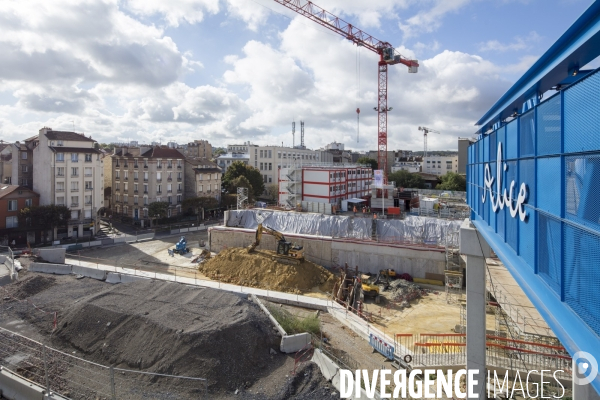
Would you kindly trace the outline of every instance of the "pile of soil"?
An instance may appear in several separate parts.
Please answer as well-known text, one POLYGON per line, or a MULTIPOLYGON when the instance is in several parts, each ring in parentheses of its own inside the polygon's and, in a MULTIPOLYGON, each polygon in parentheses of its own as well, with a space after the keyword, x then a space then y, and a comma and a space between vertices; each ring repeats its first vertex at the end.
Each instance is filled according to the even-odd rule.
POLYGON ((36 276, 29 276, 24 279, 15 282, 14 284, 6 286, 0 294, 10 296, 17 299, 22 300, 40 293, 54 285, 56 280, 53 276, 42 276, 38 275, 36 276))
POLYGON ((419 298, 426 293, 421 287, 413 283, 403 279, 398 279, 391 282, 390 287, 390 292, 389 298, 393 301, 398 302, 401 307, 409 307, 412 300, 419 298))
POLYGON ((297 265, 290 265, 279 262, 274 258, 275 252, 266 250, 258 250, 249 254, 245 248, 229 248, 221 251, 218 255, 199 265, 199 271, 212 279, 217 279, 223 282, 287 292, 298 293, 310 291, 317 287, 324 292, 329 292, 333 289, 334 275, 321 266, 306 260, 297 265))
POLYGON ((164 374, 206 378, 211 392, 228 391, 247 386, 274 367, 270 349, 277 349, 279 341, 268 319, 258 306, 239 295, 208 288, 195 288, 174 283, 149 281, 116 285, 83 298, 64 309, 59 319, 59 327, 53 336, 53 345, 74 348, 85 354, 84 358, 105 365, 164 374))

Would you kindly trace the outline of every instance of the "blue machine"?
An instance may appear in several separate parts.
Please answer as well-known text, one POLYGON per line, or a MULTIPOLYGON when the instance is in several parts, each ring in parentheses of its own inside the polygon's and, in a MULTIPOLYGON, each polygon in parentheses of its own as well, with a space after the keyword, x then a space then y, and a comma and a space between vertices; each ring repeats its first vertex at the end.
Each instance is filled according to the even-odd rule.
POLYGON ((187 253, 190 251, 187 247, 187 242, 185 237, 181 236, 179 241, 177 242, 174 250, 172 250, 173 253, 182 255, 187 253))

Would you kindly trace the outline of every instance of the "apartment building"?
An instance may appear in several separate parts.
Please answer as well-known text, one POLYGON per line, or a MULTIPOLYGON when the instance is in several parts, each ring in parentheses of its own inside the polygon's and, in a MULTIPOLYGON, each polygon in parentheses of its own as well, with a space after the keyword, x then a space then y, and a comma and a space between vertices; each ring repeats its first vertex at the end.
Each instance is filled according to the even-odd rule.
POLYGON ((423 161, 422 157, 409 156, 411 157, 397 157, 395 162, 391 169, 392 173, 397 172, 395 171, 403 170, 407 171, 411 173, 421 172, 423 161))
POLYGON ((216 164, 206 159, 185 159, 185 197, 212 197, 218 200, 221 198, 221 183, 222 171, 216 164))
POLYGON ((448 172, 458 173, 458 155, 448 156, 443 156, 429 155, 423 159, 422 170, 423 173, 435 175, 439 176, 444 175, 448 172))
POLYGON ((368 195, 371 187, 373 171, 369 168, 353 164, 341 166, 334 164, 325 165, 299 166, 282 167, 279 171, 278 181, 279 185, 279 204, 286 206, 295 207, 302 201, 336 204, 340 205, 343 199, 360 198, 368 195))
POLYGON ((30 233, 28 229, 19 222, 19 213, 21 209, 39 205, 39 195, 27 187, 16 185, 0 185, 0 235, 2 245, 9 245, 14 240, 16 245, 26 245, 28 240, 31 243, 35 243, 35 232, 30 233))
POLYGON ((40 194, 40 205, 54 204, 67 206, 71 211, 71 217, 66 228, 58 228, 53 237, 61 238, 66 237, 80 237, 92 234, 97 224, 98 211, 104 207, 103 189, 103 162, 100 150, 95 148, 96 141, 91 138, 76 132, 55 131, 50 128, 44 127, 40 131, 33 149, 33 190, 40 194))
POLYGON ((222 154, 215 160, 219 168, 224 172, 231 166, 231 164, 237 161, 240 161, 247 165, 249 164, 249 155, 246 153, 225 153, 227 154, 222 154))
POLYGON ((33 189, 33 148, 37 143, 37 136, 24 140, 24 143, 17 142, 8 144, 3 144, 0 153, 0 183, 23 186, 33 189))
POLYGON ((228 145, 227 148, 227 152, 235 154, 236 153, 241 153, 248 154, 253 147, 257 147, 257 145, 254 145, 249 142, 245 142, 242 144, 236 144, 228 145))
POLYGON ((179 150, 163 146, 141 146, 136 148, 128 147, 115 148, 111 157, 112 169, 112 176, 111 191, 113 200, 111 209, 114 214, 129 217, 149 223, 150 217, 148 207, 152 202, 166 202, 170 204, 167 213, 168 217, 180 215, 184 191, 184 179, 185 157, 179 150))
POLYGON ((263 182, 267 185, 271 183, 278 183, 279 176, 278 172, 279 168, 287 168, 293 165, 297 165, 315 163, 321 162, 325 157, 323 151, 317 151, 286 147, 268 146, 253 146, 249 152, 249 165, 258 169, 263 177, 263 182))
POLYGON ((212 145, 206 140, 196 140, 194 141, 182 146, 177 146, 177 148, 185 157, 194 158, 204 158, 208 159, 212 158, 212 154, 213 150, 212 145))

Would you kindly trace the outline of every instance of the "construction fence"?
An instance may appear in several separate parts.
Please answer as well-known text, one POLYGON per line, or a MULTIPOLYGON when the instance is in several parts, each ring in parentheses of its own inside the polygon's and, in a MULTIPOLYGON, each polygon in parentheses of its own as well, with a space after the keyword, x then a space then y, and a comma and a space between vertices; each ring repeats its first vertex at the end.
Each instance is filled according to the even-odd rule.
POLYGON ((291 234, 324 236, 341 239, 372 241, 400 244, 415 244, 444 247, 451 236, 451 232, 458 231, 462 220, 455 220, 413 216, 409 216, 401 220, 391 220, 344 216, 334 216, 312 213, 301 213, 283 212, 260 209, 261 210, 230 210, 226 226, 250 229, 256 229, 259 223, 284 234, 291 234))
POLYGON ((116 368, 111 367, 88 361, 74 355, 66 353, 0 327, 0 366, 44 389, 48 393, 54 393, 72 399, 106 398, 111 399, 156 399, 189 397, 200 398, 208 398, 208 381, 202 378, 178 376, 116 368))

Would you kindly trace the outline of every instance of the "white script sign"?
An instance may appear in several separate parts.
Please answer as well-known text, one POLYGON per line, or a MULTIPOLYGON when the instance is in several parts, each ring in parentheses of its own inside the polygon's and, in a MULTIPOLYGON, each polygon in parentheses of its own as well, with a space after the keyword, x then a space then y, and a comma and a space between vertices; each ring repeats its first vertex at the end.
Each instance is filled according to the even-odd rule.
POLYGON ((508 165, 502 162, 502 143, 498 143, 496 178, 493 178, 491 174, 489 163, 485 165, 484 190, 481 202, 486 203, 487 191, 489 190, 491 205, 494 212, 501 210, 506 206, 509 210, 512 217, 515 218, 518 212, 521 221, 526 221, 527 215, 524 206, 527 196, 528 189, 526 183, 521 183, 516 202, 513 208, 513 194, 515 183, 514 179, 511 183, 508 193, 506 187, 502 192, 502 172, 508 170, 508 165), (497 196, 494 196, 493 187, 493 182, 496 179, 496 188, 497 196))

